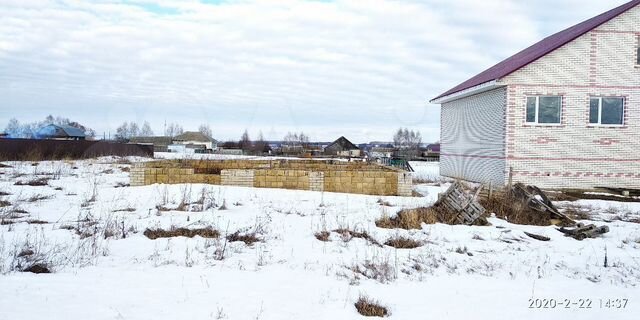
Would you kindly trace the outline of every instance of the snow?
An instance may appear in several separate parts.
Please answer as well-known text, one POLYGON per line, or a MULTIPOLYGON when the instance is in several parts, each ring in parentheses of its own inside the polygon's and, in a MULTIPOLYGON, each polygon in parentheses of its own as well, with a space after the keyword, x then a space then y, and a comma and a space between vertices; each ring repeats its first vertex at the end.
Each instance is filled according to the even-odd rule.
POLYGON ((410 161, 409 163, 413 168, 415 172, 413 174, 413 179, 416 180, 433 181, 437 181, 442 180, 443 176, 440 176, 439 166, 439 162, 410 161))
MULTIPOLYGON (((127 183, 129 162, 148 161, 140 158, 122 159, 112 157, 81 161, 3 162, 11 168, 0 168, 0 191, 11 193, 0 198, 12 204, 0 209, 0 215, 18 207, 29 212, 8 225, 0 225, 0 319, 363 319, 352 305, 362 293, 390 307, 391 319, 534 319, 564 319, 573 315, 590 318, 631 319, 640 311, 638 289, 640 282, 640 224, 610 219, 617 214, 638 214, 640 204, 595 200, 580 200, 576 204, 589 206, 612 231, 600 238, 580 241, 565 237, 553 227, 515 225, 497 218, 489 218, 492 227, 426 225, 420 230, 384 229, 375 227, 375 220, 385 214, 394 215, 398 210, 430 205, 447 186, 424 184, 414 186, 424 197, 388 197, 275 189, 263 189, 196 184, 115 187, 127 183), (202 227, 211 226, 224 235, 240 230, 257 231, 262 241, 249 245, 217 239, 175 237, 150 240, 142 234, 147 228, 202 227), (355 238, 347 241, 334 232, 327 243, 315 239, 315 232, 340 228, 366 231, 380 243, 399 234, 425 243, 417 249, 396 249, 355 238), (54 274, 35 274, 11 271, 15 253, 26 246, 45 252, 53 262, 54 274), (593 299, 592 309, 529 309, 529 298, 593 299), (378 281, 353 272, 354 267, 368 263, 389 268, 388 280, 378 281), (598 299, 629 298, 626 309, 599 309, 598 299), (48 186, 16 186, 15 181, 28 181, 36 177, 53 177, 48 186), (524 231, 549 236, 551 241, 541 242, 525 236, 524 231), (175 210, 181 201, 189 202, 189 212, 175 210), (97 236, 83 237, 69 227, 90 233, 97 230, 97 236), (111 225, 115 233, 105 238, 103 231, 111 225), (29 219, 44 220, 47 224, 26 224, 29 219), (34 194, 50 198, 29 202, 34 194), (203 198, 205 210, 199 211, 199 199, 203 198), (157 211, 159 204, 174 210, 157 211), (606 251, 609 268, 603 266, 606 251), (217 258, 224 247, 224 259, 217 258)), ((412 164, 419 175, 437 175, 437 163, 412 164)))

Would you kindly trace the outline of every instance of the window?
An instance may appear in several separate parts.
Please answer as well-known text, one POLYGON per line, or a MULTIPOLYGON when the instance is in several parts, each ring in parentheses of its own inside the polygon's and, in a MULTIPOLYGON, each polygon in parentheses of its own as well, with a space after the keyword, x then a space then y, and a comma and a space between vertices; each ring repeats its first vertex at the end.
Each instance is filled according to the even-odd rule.
POLYGON ((640 45, 637 49, 637 58, 636 65, 639 65, 640 67, 640 45))
POLYGON ((532 97, 527 97, 526 116, 526 123, 549 124, 560 124, 561 120, 561 112, 562 98, 559 96, 536 96, 532 97))
POLYGON ((590 99, 589 124, 608 125, 623 125, 624 105, 624 98, 608 97, 594 97, 590 99))

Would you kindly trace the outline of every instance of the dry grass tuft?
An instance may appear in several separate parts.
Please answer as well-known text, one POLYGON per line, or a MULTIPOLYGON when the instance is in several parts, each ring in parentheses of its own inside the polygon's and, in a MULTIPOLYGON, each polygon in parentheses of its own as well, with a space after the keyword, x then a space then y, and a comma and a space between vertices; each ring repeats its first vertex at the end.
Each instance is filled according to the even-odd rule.
POLYGON ((226 237, 229 242, 236 242, 240 241, 245 243, 247 245, 251 245, 256 242, 260 241, 260 240, 255 232, 245 234, 241 234, 240 231, 233 232, 235 233, 230 234, 226 237))
POLYGON ((366 240, 375 245, 380 246, 381 246, 380 243, 365 231, 361 231, 363 232, 351 230, 347 228, 339 228, 332 231, 338 233, 342 238, 344 242, 348 242, 354 238, 360 238, 366 240))
POLYGON ((29 186, 44 186, 48 185, 49 179, 47 178, 37 178, 27 181, 17 181, 13 184, 15 185, 22 186, 28 185, 29 186))
POLYGON ((440 222, 450 224, 457 224, 455 217, 457 216, 437 207, 429 207, 427 208, 418 208, 399 211, 395 217, 390 217, 386 215, 375 221, 376 227, 391 229, 399 228, 406 229, 421 229, 422 223, 429 224, 434 224, 440 222))
POLYGON ((366 296, 360 296, 357 302, 354 304, 356 309, 361 315, 371 317, 385 317, 389 315, 389 311, 388 311, 387 307, 381 305, 380 302, 374 300, 366 296))
POLYGON ((422 246, 422 242, 414 240, 413 239, 400 236, 386 240, 385 245, 400 249, 411 249, 416 248, 422 246))
POLYGON ((121 182, 117 182, 115 186, 114 184, 114 188, 116 188, 129 187, 130 185, 129 183, 121 182))
POLYGON ((2 200, 0 200, 0 207, 6 207, 11 205, 12 204, 8 201, 2 200))
POLYGON ((316 238, 317 239, 325 242, 329 241, 330 232, 326 231, 319 231, 314 234, 316 238))
POLYGON ((111 211, 114 212, 135 212, 136 210, 135 208, 131 207, 128 207, 124 208, 118 209, 111 211))
POLYGON ((495 213, 496 217, 500 218, 515 224, 529 225, 546 226, 550 225, 553 218, 549 213, 542 213, 529 208, 522 200, 512 196, 508 193, 496 193, 490 197, 484 197, 479 200, 479 203, 486 209, 488 213, 495 213))
POLYGON ((397 276, 395 267, 392 265, 388 259, 376 259, 372 260, 366 260, 363 263, 355 264, 349 268, 354 273, 365 277, 369 279, 375 280, 381 283, 388 283, 396 279, 397 276))
POLYGON ((49 195, 35 194, 25 200, 28 202, 36 202, 53 198, 53 196, 49 195))
POLYGON ((36 219, 33 219, 25 221, 29 224, 48 224, 48 222, 46 221, 36 219))
POLYGON ((217 230, 208 227, 208 228, 193 229, 181 228, 172 229, 168 230, 158 229, 146 229, 143 234, 148 238, 153 240, 159 238, 182 237, 180 236, 192 238, 196 236, 200 236, 204 238, 218 238, 220 234, 217 230))
POLYGON ((49 267, 45 264, 41 263, 36 263, 38 264, 34 264, 22 270, 24 272, 28 272, 38 274, 42 274, 51 273, 51 271, 49 267))

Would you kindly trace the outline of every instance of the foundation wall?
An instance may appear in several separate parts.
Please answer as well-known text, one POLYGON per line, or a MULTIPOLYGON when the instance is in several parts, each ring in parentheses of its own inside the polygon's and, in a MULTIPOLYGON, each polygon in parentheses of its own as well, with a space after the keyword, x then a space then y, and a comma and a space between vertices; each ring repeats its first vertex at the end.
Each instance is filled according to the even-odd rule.
POLYGON ((202 183, 237 186, 265 188, 278 188, 377 195, 384 195, 411 196, 412 177, 410 173, 391 168, 363 163, 331 163, 312 161, 236 161, 228 160, 226 161, 182 161, 178 162, 172 161, 152 162, 134 165, 130 172, 130 186, 136 186, 147 185, 157 183, 202 183))

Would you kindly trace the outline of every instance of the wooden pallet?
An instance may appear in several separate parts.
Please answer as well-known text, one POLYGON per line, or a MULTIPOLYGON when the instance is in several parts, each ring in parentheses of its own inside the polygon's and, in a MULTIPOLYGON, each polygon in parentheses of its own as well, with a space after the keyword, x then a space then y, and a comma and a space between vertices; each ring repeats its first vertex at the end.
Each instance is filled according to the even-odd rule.
POLYGON ((446 210, 458 213, 456 220, 458 223, 470 225, 474 223, 479 218, 484 214, 485 208, 476 201, 478 193, 472 194, 466 193, 461 183, 456 180, 447 190, 447 191, 440 195, 438 200, 435 204, 435 206, 443 206, 446 210))

